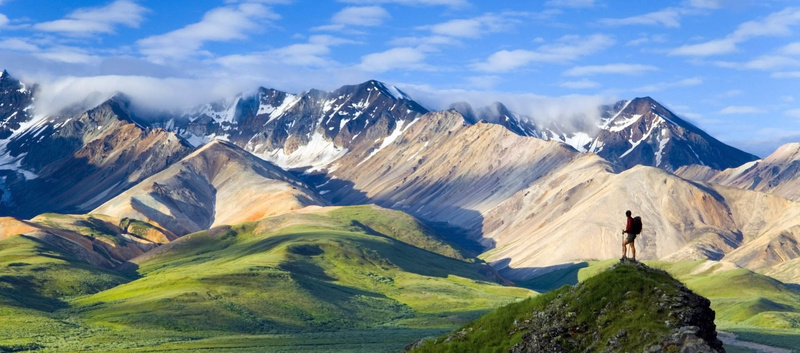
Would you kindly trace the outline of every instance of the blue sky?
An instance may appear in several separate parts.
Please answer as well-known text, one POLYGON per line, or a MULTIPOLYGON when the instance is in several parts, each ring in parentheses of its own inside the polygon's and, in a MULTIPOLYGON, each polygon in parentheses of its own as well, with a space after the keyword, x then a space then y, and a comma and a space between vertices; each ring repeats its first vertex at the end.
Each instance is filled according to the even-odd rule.
POLYGON ((800 140, 800 5, 796 1, 716 0, 640 1, 582 0, 510 1, 446 0, 200 0, 186 1, 124 0, 98 1, 0 0, 0 66, 19 78, 44 84, 43 104, 74 100, 87 93, 123 90, 157 106, 186 105, 262 86, 297 92, 311 88, 331 89, 373 78, 396 85, 430 108, 441 109, 456 101, 466 100, 479 105, 501 100, 518 113, 556 119, 577 115, 598 103, 649 95, 721 140, 763 157, 784 142, 800 140))

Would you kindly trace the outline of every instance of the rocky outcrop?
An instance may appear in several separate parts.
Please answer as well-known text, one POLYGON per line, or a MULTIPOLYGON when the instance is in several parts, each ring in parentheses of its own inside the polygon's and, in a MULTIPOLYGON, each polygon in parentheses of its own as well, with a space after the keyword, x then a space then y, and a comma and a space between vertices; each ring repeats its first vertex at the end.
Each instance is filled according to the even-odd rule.
MULTIPOLYGON (((530 331, 523 335, 523 341, 512 348, 510 353, 556 352, 560 353, 589 351, 614 352, 625 351, 626 343, 630 341, 632 332, 623 329, 617 330, 608 340, 600 341, 603 325, 609 325, 607 319, 612 312, 634 312, 625 302, 607 301, 603 309, 597 313, 596 322, 600 325, 594 326, 578 322, 576 313, 570 311, 570 306, 564 303, 568 296, 581 291, 581 284, 571 288, 569 293, 556 299, 543 310, 533 313, 530 319, 523 323, 525 327, 531 327, 530 331)), ((661 316, 658 320, 665 322, 668 329, 666 333, 643 333, 648 338, 654 338, 655 343, 636 348, 648 353, 665 352, 706 352, 711 353, 724 352, 721 341, 717 339, 716 327, 714 323, 715 313, 710 307, 709 300, 692 292, 681 284, 677 289, 677 293, 667 293, 659 287, 654 287, 651 298, 635 298, 642 293, 627 292, 622 296, 629 301, 638 301, 643 305, 654 305, 661 316)), ((637 271, 646 273, 661 270, 656 270, 639 263, 627 266, 635 266, 637 271)), ((657 318, 647 318, 653 321, 657 318)))
POLYGON ((645 265, 626 261, 615 265, 594 277, 574 286, 562 288, 533 299, 529 304, 513 304, 497 310, 455 332, 428 342, 418 341, 408 346, 406 351, 443 352, 457 351, 466 353, 484 351, 481 342, 491 342, 493 349, 501 348, 511 353, 634 352, 672 352, 717 353, 726 352, 717 336, 714 311, 710 307, 710 300, 696 294, 665 272, 645 265), (498 334, 507 334, 509 339, 497 339, 498 334), (497 344, 509 346, 499 348, 497 344))

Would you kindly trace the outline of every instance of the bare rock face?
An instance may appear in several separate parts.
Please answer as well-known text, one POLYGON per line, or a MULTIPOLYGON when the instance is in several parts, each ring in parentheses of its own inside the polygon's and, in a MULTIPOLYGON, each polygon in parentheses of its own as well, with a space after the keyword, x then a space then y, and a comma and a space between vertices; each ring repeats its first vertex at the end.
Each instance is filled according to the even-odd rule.
POLYGON ((270 163, 259 159, 231 143, 220 141, 213 141, 166 169, 152 176, 95 209, 93 213, 110 215, 119 218, 130 218, 154 223, 180 236, 219 225, 243 223, 301 208, 310 205, 325 205, 325 201, 313 191, 290 174, 270 163))
POLYGON ((285 168, 324 168, 358 146, 380 144, 374 140, 383 138, 394 132, 399 125, 406 124, 428 111, 395 87, 386 85, 377 81, 371 80, 360 84, 344 86, 331 92, 312 90, 298 94, 292 94, 272 89, 260 88, 255 95, 237 97, 231 100, 205 105, 178 117, 152 124, 175 132, 197 146, 216 138, 223 138, 262 158, 285 168))
POLYGON ((354 204, 372 202, 387 207, 402 210, 429 221, 440 222, 466 229, 473 235, 481 234, 483 214, 543 176, 580 158, 600 159, 595 156, 582 155, 563 144, 514 134, 500 125, 481 123, 470 125, 455 110, 427 114, 408 124, 402 125, 395 139, 384 139, 380 146, 363 150, 355 150, 336 162, 326 180, 317 183, 317 189, 336 204, 354 204))
POLYGON ((625 169, 638 165, 654 166, 671 172, 681 166, 694 164, 707 165, 716 169, 735 167, 757 159, 757 157, 722 143, 690 123, 682 119, 650 97, 643 97, 620 103, 610 109, 603 121, 599 134, 587 147, 587 151, 596 153, 610 161, 619 163, 625 169))
POLYGON ((52 117, 33 117, 6 139, 0 142, 0 157, 9 162, 1 172, 3 195, 0 205, 0 213, 27 218, 46 212, 71 213, 84 213, 147 177, 165 168, 190 152, 191 147, 174 134, 161 129, 145 128, 134 120, 128 111, 128 102, 123 98, 115 98, 85 112, 52 117))

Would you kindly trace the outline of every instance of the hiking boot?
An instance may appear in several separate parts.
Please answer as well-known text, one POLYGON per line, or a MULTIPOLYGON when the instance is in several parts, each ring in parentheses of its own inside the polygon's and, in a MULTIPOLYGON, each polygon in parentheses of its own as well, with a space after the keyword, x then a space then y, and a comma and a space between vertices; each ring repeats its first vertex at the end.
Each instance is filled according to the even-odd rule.
POLYGON ((627 258, 628 257, 624 256, 620 258, 620 262, 623 262, 627 260, 627 258))

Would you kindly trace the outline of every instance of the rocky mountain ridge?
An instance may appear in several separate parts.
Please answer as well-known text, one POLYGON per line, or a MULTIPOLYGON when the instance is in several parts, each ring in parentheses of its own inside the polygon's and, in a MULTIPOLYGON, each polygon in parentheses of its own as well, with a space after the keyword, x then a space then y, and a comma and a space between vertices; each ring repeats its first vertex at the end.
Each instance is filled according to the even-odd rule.
POLYGON ((618 215, 634 204, 648 225, 639 245, 643 258, 722 259, 729 255, 738 265, 760 270, 793 259, 798 251, 791 215, 796 206, 747 192, 726 191, 674 177, 666 172, 686 161, 735 163, 735 157, 750 158, 720 143, 647 97, 606 107, 595 137, 564 134, 554 126, 528 124, 500 104, 484 110, 457 104, 456 109, 431 113, 397 89, 374 80, 328 92, 313 90, 297 95, 261 88, 256 95, 203 106, 179 116, 156 120, 136 116, 127 97, 118 96, 86 112, 51 117, 31 116, 4 141, 3 159, 12 160, 2 168, 5 212, 25 218, 47 211, 83 213, 93 210, 120 218, 137 218, 180 235, 219 225, 250 220, 310 205, 349 205, 371 203, 404 211, 481 244, 479 252, 490 250, 482 256, 511 278, 524 279, 567 262, 615 256, 618 239, 618 215), (222 163, 204 151, 214 151, 235 166, 220 174, 222 163), (757 255, 761 242, 775 250, 767 256, 757 255), (234 176, 235 182, 216 182, 218 175, 234 176), (293 177, 277 167, 295 169, 293 177), (758 200, 745 207, 739 199, 758 200), (636 163, 659 165, 661 169, 640 166, 636 163), (789 227, 774 231, 771 226, 789 227))
POLYGON ((750 162, 737 167, 720 170, 698 165, 691 165, 682 167, 677 170, 675 174, 688 179, 713 183, 744 189, 760 191, 775 194, 795 201, 800 200, 800 143, 790 143, 782 146, 765 158, 750 162))
POLYGON ((599 107, 597 119, 583 119, 583 123, 577 124, 546 120, 537 121, 535 117, 522 116, 512 113, 501 102, 474 110, 468 103, 457 103, 451 107, 462 113, 467 121, 474 122, 481 121, 502 125, 519 135, 563 142, 584 153, 595 153, 615 164, 621 169, 628 169, 638 165, 654 166, 671 172, 682 166, 695 164, 708 166, 715 169, 733 168, 757 159, 757 157, 722 143, 687 121, 681 118, 650 97, 641 97, 607 106, 599 107))

